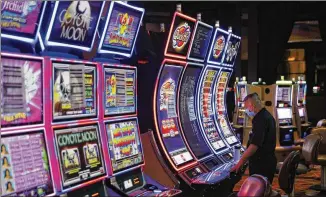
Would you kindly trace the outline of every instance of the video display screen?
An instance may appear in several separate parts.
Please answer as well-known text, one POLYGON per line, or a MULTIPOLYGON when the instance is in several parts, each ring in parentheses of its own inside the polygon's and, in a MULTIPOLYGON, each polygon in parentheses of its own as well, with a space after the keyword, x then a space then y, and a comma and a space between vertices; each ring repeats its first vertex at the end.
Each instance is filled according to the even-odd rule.
POLYGON ((1 139, 1 182, 2 196, 45 196, 53 193, 53 188, 50 165, 46 146, 44 132, 42 131, 33 131, 33 132, 2 136, 1 139))
POLYGON ((232 34, 227 44, 225 52, 225 57, 223 61, 223 63, 229 65, 233 66, 237 56, 237 54, 240 48, 241 39, 238 37, 232 34))
POLYGON ((43 64, 42 60, 30 59, 2 56, 1 59, 1 68, 2 90, 1 94, 2 98, 1 107, 1 127, 5 128, 7 127, 39 124, 43 123, 43 64))
POLYGON ((221 64, 222 62, 225 51, 225 50, 229 36, 229 33, 219 28, 216 28, 215 31, 215 36, 213 41, 211 44, 210 55, 209 53, 208 60, 209 62, 214 63, 221 64))
POLYGON ((54 121, 70 119, 85 117, 95 117, 97 113, 97 95, 96 89, 97 83, 96 66, 92 64, 53 61, 53 78, 52 82, 53 110, 53 117, 54 121))
POLYGON ((51 23, 47 33, 48 39, 47 41, 57 43, 71 45, 75 46, 76 48, 83 47, 91 48, 96 35, 97 26, 99 22, 102 9, 103 3, 102 1, 57 1, 56 3, 57 9, 53 11, 54 19, 51 23))
POLYGON ((213 98, 213 91, 215 78, 216 78, 219 72, 219 70, 207 69, 204 74, 204 80, 202 83, 200 90, 200 112, 201 112, 200 116, 205 134, 214 150, 218 150, 225 147, 226 146, 222 139, 221 138, 218 132, 217 127, 214 122, 214 114, 212 105, 213 103, 212 96, 213 98))
POLYGON ((118 122, 110 123, 106 123, 106 128, 108 136, 109 147, 109 151, 113 173, 123 170, 129 167, 133 167, 141 164, 144 162, 143 157, 143 153, 139 134, 137 121, 135 120, 126 120, 118 122))
POLYGON ((97 125, 89 125, 87 126, 82 126, 59 129, 54 129, 55 139, 55 143, 57 156, 59 159, 59 164, 61 173, 61 177, 64 189, 77 185, 106 174, 105 170, 102 153, 101 142, 98 127, 97 125))
POLYGON ((34 39, 36 35, 38 28, 38 24, 40 24, 40 20, 43 8, 45 3, 40 0, 22 0, 18 1, 6 0, 1 1, 1 28, 2 34, 7 34, 34 39))
POLYGON ((291 108, 279 108, 277 109, 278 119, 291 119, 292 117, 292 112, 291 108))
POLYGON ((196 29, 193 41, 191 44, 190 54, 189 55, 189 59, 193 59, 192 58, 204 61, 208 51, 210 42, 212 35, 213 31, 213 27, 201 22, 198 22, 197 29, 196 29))
POLYGON ((160 76, 157 89, 156 96, 156 111, 159 129, 162 138, 165 146, 167 150, 175 165, 179 165, 184 164, 194 159, 187 148, 184 141, 183 141, 178 123, 178 119, 176 106, 177 100, 177 90, 179 82, 183 67, 173 65, 165 64, 160 76))
POLYGON ((107 67, 106 65, 104 68, 104 77, 105 97, 104 101, 105 107, 105 115, 118 115, 132 113, 136 113, 136 72, 135 68, 107 67))
POLYGON ((180 15, 177 13, 174 18, 174 22, 170 31, 170 36, 168 39, 167 53, 169 54, 186 56, 190 45, 190 43, 194 29, 195 23, 195 19, 191 20, 190 18, 187 18, 182 15, 180 15))
POLYGON ((237 85, 237 102, 243 102, 245 97, 247 96, 247 90, 245 85, 237 85))
POLYGON ((143 9, 130 6, 130 5, 117 2, 111 2, 112 12, 109 12, 108 18, 107 25, 107 29, 103 31, 102 39, 104 39, 100 50, 113 51, 130 54, 131 53, 137 37, 138 32, 144 11, 143 9))
POLYGON ((197 85, 202 68, 197 66, 188 65, 186 69, 181 82, 179 102, 180 118, 182 129, 183 127, 184 134, 187 139, 189 145, 196 157, 199 159, 209 155, 211 152, 206 143, 202 135, 199 127, 198 118, 196 112, 196 103, 195 105, 196 97, 196 93, 197 85))
POLYGON ((288 102, 292 101, 291 100, 291 87, 281 87, 279 86, 277 90, 277 101, 288 102))
POLYGON ((299 113, 300 118, 301 117, 305 117, 305 112, 304 108, 300 108, 298 109, 299 113))

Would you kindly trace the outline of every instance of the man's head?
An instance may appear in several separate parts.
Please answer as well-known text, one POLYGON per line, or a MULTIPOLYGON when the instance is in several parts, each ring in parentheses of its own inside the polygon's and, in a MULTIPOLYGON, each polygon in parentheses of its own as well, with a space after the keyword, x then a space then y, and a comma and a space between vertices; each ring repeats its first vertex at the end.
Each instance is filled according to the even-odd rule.
POLYGON ((251 93, 253 94, 248 94, 244 99, 244 106, 248 115, 250 116, 254 116, 257 112, 259 112, 262 107, 261 101, 257 93, 251 93))

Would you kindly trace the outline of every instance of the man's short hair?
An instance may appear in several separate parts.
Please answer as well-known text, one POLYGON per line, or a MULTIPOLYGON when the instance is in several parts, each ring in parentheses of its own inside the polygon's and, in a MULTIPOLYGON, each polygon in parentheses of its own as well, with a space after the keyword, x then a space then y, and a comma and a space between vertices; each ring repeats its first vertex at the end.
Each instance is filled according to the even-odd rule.
POLYGON ((247 101, 249 99, 259 100, 260 102, 260 99, 257 93, 255 92, 256 93, 248 94, 243 100, 243 102, 247 101))

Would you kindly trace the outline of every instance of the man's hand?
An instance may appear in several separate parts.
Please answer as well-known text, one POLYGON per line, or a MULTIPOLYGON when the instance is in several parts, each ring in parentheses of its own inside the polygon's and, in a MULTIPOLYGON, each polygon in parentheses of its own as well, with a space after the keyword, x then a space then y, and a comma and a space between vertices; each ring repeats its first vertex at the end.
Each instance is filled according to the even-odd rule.
POLYGON ((240 159, 237 164, 233 167, 232 166, 231 172, 234 172, 234 170, 237 174, 239 172, 241 168, 244 164, 245 162, 241 159, 240 159))

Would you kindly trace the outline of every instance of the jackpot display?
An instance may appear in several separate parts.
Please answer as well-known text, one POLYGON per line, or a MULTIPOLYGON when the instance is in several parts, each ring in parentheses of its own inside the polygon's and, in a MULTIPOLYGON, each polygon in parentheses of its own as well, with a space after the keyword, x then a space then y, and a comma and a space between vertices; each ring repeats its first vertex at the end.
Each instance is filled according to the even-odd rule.
POLYGON ((99 133, 97 125, 91 125, 87 126, 72 127, 61 129, 54 129, 55 139, 56 152, 59 159, 59 163, 60 169, 63 188, 65 188, 77 185, 86 181, 100 176, 105 174, 105 169, 103 161, 102 152, 99 133))
POLYGON ((177 166, 188 162, 193 160, 192 156, 186 147, 181 135, 180 130, 178 123, 177 108, 177 90, 180 77, 183 67, 173 65, 165 64, 163 69, 161 73, 160 79, 158 83, 156 107, 156 111, 158 123, 160 134, 162 138, 166 148, 169 154, 173 161, 177 166))
POLYGON ((197 60, 204 61, 207 53, 212 35, 213 31, 213 27, 199 21, 198 22, 196 26, 196 30, 194 36, 193 42, 191 43, 189 57, 187 58, 197 60))
POLYGON ((240 48, 240 46, 241 38, 233 34, 231 34, 225 50, 225 56, 223 62, 223 64, 234 67, 233 66, 235 62, 237 54, 240 48))
POLYGON ((213 98, 212 98, 214 91, 214 82, 219 72, 219 70, 211 69, 207 69, 204 74, 203 79, 202 85, 200 89, 199 100, 200 101, 199 106, 200 112, 200 116, 205 134, 209 142, 215 151, 219 150, 225 147, 226 147, 218 132, 214 122, 213 102, 213 98))
POLYGON ((168 40, 165 53, 167 54, 176 55, 186 56, 187 55, 191 40, 194 30, 194 28, 196 20, 194 19, 181 14, 181 13, 176 12, 172 23, 168 40))
POLYGON ((26 125, 39 124, 43 123, 43 64, 42 59, 31 59, 12 57, 6 56, 2 56, 1 61, 1 68, 2 90, 1 94, 2 98, 1 107, 1 127, 23 126, 26 125))
POLYGON ((230 76, 230 72, 221 71, 219 78, 216 80, 215 99, 215 105, 217 117, 217 121, 220 128, 227 142, 231 145, 238 142, 237 138, 236 138, 231 130, 232 129, 229 124, 227 115, 226 114, 225 103, 224 98, 225 100, 225 90, 230 76))
POLYGON ((179 102, 180 118, 181 125, 190 147, 197 158, 202 158, 211 154, 210 150, 207 146, 199 128, 199 124, 195 110, 196 106, 195 103, 197 90, 197 84, 202 68, 197 66, 188 65, 185 71, 181 82, 179 102))
POLYGON ((133 167, 139 165, 143 163, 143 154, 139 135, 138 126, 136 120, 126 120, 120 122, 110 123, 106 123, 106 128, 108 137, 109 145, 109 152, 111 160, 111 164, 114 174, 129 167, 133 167))
POLYGON ((53 110, 53 117, 54 121, 65 119, 70 119, 84 117, 92 117, 96 116, 97 112, 96 89, 97 80, 96 75, 96 66, 89 64, 81 64, 77 63, 53 61, 53 78, 52 82, 53 110))
POLYGON ((223 58, 227 45, 227 44, 229 37, 229 33, 219 28, 216 28, 214 35, 213 41, 211 44, 210 52, 209 53, 208 58, 208 62, 210 63, 217 64, 221 64, 223 60, 223 58))
POLYGON ((34 41, 37 32, 39 28, 40 20, 41 22, 43 8, 45 3, 40 0, 21 0, 19 1, 5 0, 1 2, 1 30, 2 36, 7 37, 8 35, 12 36, 23 37, 31 39, 31 41, 34 41))
POLYGON ((285 87, 279 86, 277 90, 277 101, 286 102, 290 102, 291 100, 291 91, 292 91, 291 87, 285 87))
POLYGON ((104 78, 105 96, 104 101, 105 111, 105 115, 117 115, 135 113, 136 111, 136 71, 135 69, 114 67, 104 67, 104 78))
POLYGON ((131 54, 136 40, 140 25, 144 12, 143 8, 137 8, 124 3, 112 1, 111 4, 110 10, 107 17, 106 26, 104 29, 100 46, 100 53, 104 51, 109 51, 113 53, 131 54))
POLYGON ((104 3, 101 1, 56 1, 55 6, 51 20, 50 25, 48 29, 46 37, 45 44, 54 45, 68 45, 75 48, 82 48, 90 50, 91 49, 96 35, 96 31, 104 3))
POLYGON ((45 140, 43 131, 35 131, 35 132, 15 134, 16 135, 7 135, 1 137, 1 182, 2 196, 44 196, 53 193, 53 186, 50 172, 50 168, 45 140))

